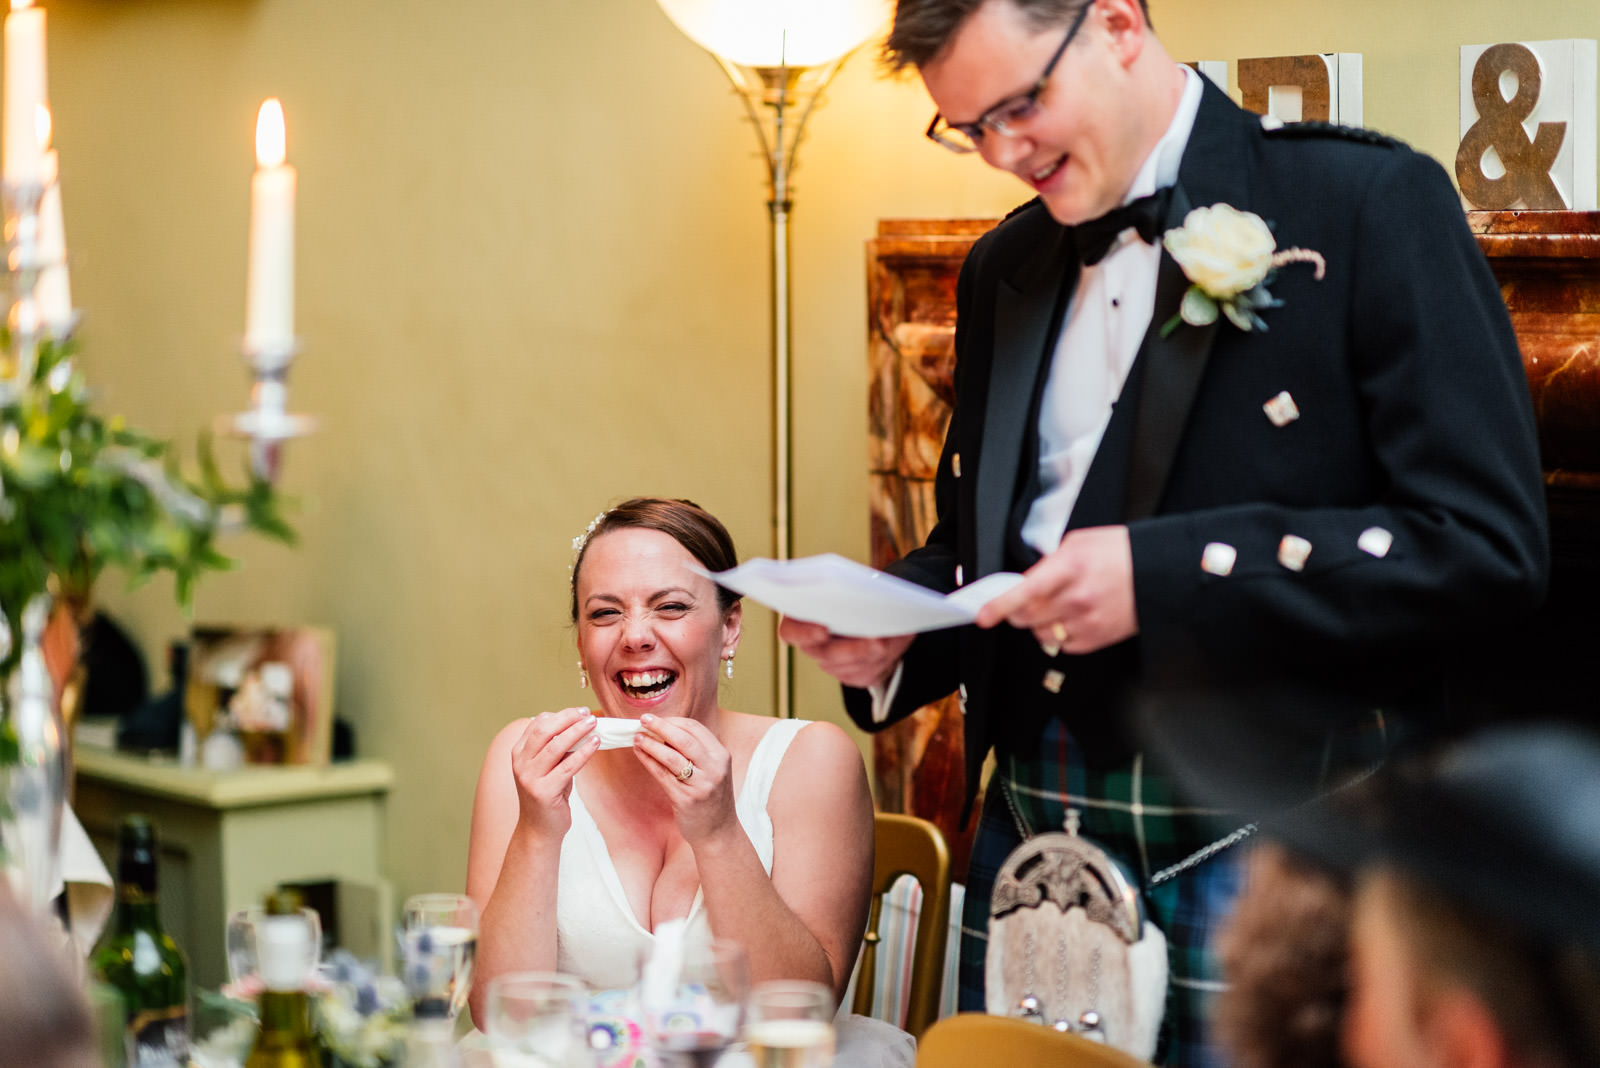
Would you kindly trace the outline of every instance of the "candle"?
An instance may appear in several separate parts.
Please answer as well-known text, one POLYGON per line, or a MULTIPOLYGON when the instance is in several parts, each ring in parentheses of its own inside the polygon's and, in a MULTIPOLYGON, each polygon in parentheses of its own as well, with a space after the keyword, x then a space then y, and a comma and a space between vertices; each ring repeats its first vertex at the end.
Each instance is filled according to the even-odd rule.
POLYGON ((49 109, 42 106, 37 111, 38 142, 42 151, 39 179, 44 188, 39 207, 37 256, 41 267, 34 294, 40 319, 53 337, 64 337, 71 327, 72 309, 66 259, 58 154, 51 146, 52 122, 49 109))
POLYGON ((245 346, 250 353, 285 354, 293 347, 294 219, 296 171, 286 164, 286 136, 282 106, 276 98, 268 98, 260 108, 256 130, 257 167, 252 180, 252 201, 248 271, 245 346))
MULTIPOLYGON (((72 319, 72 307, 64 235, 64 226, 60 185, 57 179, 48 183, 41 198, 39 213, 39 254, 42 267, 35 291, 40 318, 51 335, 60 338, 68 332, 72 319)), ((58 167, 55 150, 45 152, 44 167, 45 175, 54 175, 58 167)))
POLYGON ((4 100, 0 148, 3 152, 3 178, 14 185, 39 183, 43 154, 35 125, 36 111, 46 103, 45 12, 31 6, 30 0, 11 0, 11 10, 4 22, 4 100))

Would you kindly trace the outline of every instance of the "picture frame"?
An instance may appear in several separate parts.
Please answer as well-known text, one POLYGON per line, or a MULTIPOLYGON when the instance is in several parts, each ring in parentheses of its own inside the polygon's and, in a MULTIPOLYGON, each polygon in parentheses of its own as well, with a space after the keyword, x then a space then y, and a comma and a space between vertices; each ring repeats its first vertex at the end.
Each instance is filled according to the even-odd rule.
POLYGON ((245 764, 326 765, 331 758, 336 642, 332 628, 311 625, 249 626, 207 624, 192 627, 184 711, 202 747, 217 730, 235 734, 245 764))

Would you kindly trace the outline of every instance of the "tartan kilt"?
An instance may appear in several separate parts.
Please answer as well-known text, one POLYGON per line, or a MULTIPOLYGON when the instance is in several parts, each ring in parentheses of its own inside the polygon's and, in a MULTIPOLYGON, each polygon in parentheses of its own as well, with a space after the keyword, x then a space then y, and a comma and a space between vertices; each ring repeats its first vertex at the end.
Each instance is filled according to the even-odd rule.
POLYGON ((983 981, 990 896, 999 867, 1023 839, 1005 796, 1008 792, 1030 834, 1063 830, 1068 805, 1080 811, 1079 833, 1120 862, 1143 894, 1147 918, 1161 928, 1169 947, 1169 996, 1154 1063, 1179 1068, 1221 1068, 1228 1062, 1209 1037, 1210 1004, 1224 986, 1211 944, 1242 886, 1244 847, 1228 848, 1152 887, 1150 877, 1228 834, 1227 813, 1183 804, 1170 778, 1145 771, 1142 754, 1102 770, 1086 767, 1078 746, 1058 721, 1052 721, 1042 736, 1036 757, 1001 757, 985 799, 968 871, 960 950, 960 1010, 984 1011, 983 981))

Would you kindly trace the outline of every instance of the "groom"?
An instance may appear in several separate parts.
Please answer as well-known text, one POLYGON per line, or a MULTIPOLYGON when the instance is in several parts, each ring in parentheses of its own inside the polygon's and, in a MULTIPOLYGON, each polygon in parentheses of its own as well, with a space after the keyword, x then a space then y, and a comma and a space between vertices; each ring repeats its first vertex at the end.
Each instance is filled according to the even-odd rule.
POLYGON ((986 607, 975 627, 890 639, 851 639, 794 619, 781 632, 844 683, 851 717, 873 730, 952 690, 963 697, 969 800, 989 749, 997 756, 967 881, 961 1005, 982 1008, 983 941, 993 871, 1023 836, 1059 829, 1070 806, 1087 836, 1128 865, 1172 947, 1165 1064, 1217 1064, 1203 1027, 1203 995, 1217 986, 1207 942, 1235 891, 1238 850, 1203 851, 1220 832, 1195 820, 1181 792, 1143 756, 1128 722, 1131 697, 1178 692, 1212 700, 1290 686, 1351 711, 1315 722, 1316 750, 1357 765, 1392 740, 1396 725, 1436 723, 1447 708, 1443 659, 1490 628, 1514 628, 1541 600, 1547 567, 1545 515, 1534 425, 1515 339, 1495 282, 1466 228, 1454 189, 1436 162, 1371 132, 1313 124, 1284 127, 1246 112, 1168 55, 1151 31, 1142 0, 900 0, 886 52, 891 64, 917 68, 938 110, 928 136, 1016 176, 1038 195, 974 246, 958 284, 956 402, 937 478, 938 522, 927 543, 893 567, 898 574, 944 592, 998 570, 1025 571, 1025 581, 986 607), (1254 289, 1275 241, 1277 271, 1254 289), (1160 243, 1166 232, 1192 277, 1160 243))

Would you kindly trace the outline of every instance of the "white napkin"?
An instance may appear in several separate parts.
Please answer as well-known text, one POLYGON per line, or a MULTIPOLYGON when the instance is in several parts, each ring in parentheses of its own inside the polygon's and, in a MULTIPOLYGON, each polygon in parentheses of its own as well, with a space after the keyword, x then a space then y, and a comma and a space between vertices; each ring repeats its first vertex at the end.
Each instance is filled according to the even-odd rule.
POLYGON ((71 934, 80 953, 86 956, 95 944, 111 913, 115 897, 113 879, 71 807, 64 805, 60 834, 60 879, 53 889, 53 896, 65 889, 71 921, 71 934))
POLYGON ((596 722, 596 730, 600 739, 600 750, 632 747, 636 736, 640 729, 640 722, 635 719, 627 719, 605 716, 598 716, 596 722))
MULTIPOLYGON (((606 750, 632 747, 636 736, 640 729, 640 724, 638 720, 601 715, 596 717, 596 731, 600 741, 600 750, 606 750)), ((545 712, 538 715, 547 715, 551 713, 545 712)))
POLYGON ((672 1007, 677 999, 679 977, 682 967, 687 924, 685 920, 677 919, 659 923, 654 930, 655 938, 651 953, 643 965, 639 987, 640 1000, 646 1011, 662 1012, 672 1007))

